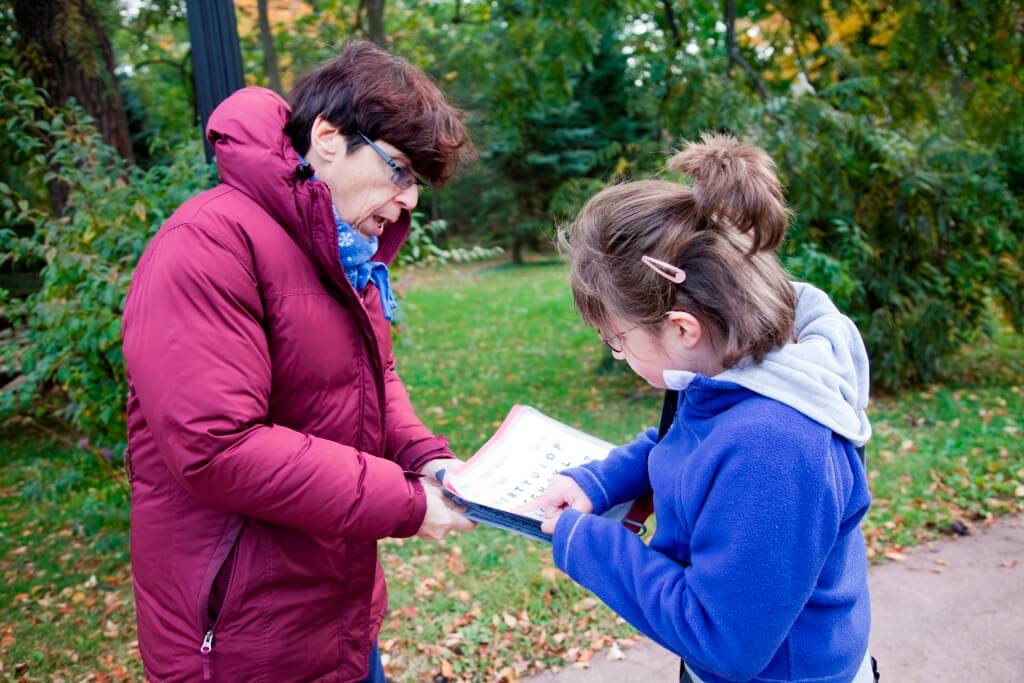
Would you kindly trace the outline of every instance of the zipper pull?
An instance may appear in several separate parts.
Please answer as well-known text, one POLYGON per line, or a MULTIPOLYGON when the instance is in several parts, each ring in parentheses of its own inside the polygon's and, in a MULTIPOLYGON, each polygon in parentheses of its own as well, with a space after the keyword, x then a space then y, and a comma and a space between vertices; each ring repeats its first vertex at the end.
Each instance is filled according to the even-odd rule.
POLYGON ((212 677, 212 664, 210 657, 212 650, 214 631, 211 629, 205 633, 200 649, 202 657, 203 680, 210 680, 212 677))

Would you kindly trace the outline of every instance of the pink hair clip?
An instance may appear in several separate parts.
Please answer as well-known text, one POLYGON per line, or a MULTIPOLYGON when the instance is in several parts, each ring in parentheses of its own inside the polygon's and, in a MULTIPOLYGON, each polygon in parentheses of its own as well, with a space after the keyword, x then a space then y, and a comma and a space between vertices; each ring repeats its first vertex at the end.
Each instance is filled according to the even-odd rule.
POLYGON ((685 271, 669 263, 645 255, 641 257, 641 261, 659 275, 674 283, 679 284, 683 283, 686 277, 685 271))

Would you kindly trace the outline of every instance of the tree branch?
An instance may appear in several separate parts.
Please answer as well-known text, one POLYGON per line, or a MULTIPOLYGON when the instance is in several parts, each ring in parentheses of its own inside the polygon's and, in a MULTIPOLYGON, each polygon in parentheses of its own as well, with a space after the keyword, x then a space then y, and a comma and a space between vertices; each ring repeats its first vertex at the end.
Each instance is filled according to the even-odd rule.
POLYGON ((726 42, 728 57, 727 73, 731 76, 732 64, 739 64, 747 74, 764 100, 768 99, 769 93, 763 80, 746 59, 740 52, 736 44, 735 33, 736 9, 735 0, 726 0, 725 16, 726 20, 726 42))

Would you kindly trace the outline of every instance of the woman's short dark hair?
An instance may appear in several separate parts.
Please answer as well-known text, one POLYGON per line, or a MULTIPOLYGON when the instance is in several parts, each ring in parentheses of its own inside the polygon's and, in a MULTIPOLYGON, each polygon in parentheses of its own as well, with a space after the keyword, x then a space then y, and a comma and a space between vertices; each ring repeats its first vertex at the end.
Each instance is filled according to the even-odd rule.
POLYGON ((357 133, 362 132, 372 140, 385 140, 407 155, 415 171, 435 184, 442 184, 452 175, 459 164, 472 156, 474 152, 464 124, 462 112, 447 102, 443 93, 427 75, 404 60, 366 41, 354 41, 345 45, 339 55, 305 75, 295 86, 291 94, 291 111, 284 130, 298 153, 306 155, 311 143, 311 130, 317 116, 322 116, 346 136, 350 151, 365 143, 357 133))

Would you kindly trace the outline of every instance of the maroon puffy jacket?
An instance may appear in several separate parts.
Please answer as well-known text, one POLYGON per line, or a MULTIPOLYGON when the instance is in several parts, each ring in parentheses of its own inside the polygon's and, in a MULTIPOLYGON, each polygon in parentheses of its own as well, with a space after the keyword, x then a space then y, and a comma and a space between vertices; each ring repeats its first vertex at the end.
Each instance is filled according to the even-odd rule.
MULTIPOLYGON (((283 131, 288 105, 272 91, 250 87, 233 95, 213 112, 208 129, 223 183, 183 204, 161 227, 138 263, 125 306, 123 348, 129 384, 127 465, 132 489, 131 547, 139 642, 147 676, 153 681, 358 681, 366 676, 368 655, 386 612, 386 591, 376 552, 376 539, 414 535, 425 515, 425 497, 415 472, 432 458, 452 457, 443 438, 432 435, 415 416, 394 365, 389 329, 374 285, 356 293, 341 270, 329 189, 321 182, 296 178, 298 157, 283 131)), ((389 262, 409 232, 406 215, 383 234, 378 257, 389 262)))

